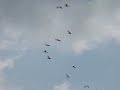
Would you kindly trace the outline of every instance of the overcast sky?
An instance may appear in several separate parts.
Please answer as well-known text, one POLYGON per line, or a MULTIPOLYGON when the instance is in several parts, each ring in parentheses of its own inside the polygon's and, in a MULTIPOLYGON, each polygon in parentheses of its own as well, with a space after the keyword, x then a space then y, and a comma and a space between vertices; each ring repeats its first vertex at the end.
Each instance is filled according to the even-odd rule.
POLYGON ((120 0, 0 0, 0 90, 97 90, 115 90, 120 90, 120 70, 119 72, 120 64, 120 29, 120 0), (88 89, 83 87, 88 84, 91 87, 88 89), (50 60, 46 59, 48 55, 53 58, 50 60), (62 6, 62 9, 56 9, 57 6, 62 6), (61 42, 54 41, 57 37, 61 42), (66 74, 70 75, 71 78, 66 78, 66 74), (64 7, 66 2, 70 7, 64 7), (44 49, 48 51, 48 53, 43 53, 44 49), (67 31, 68 30, 73 34, 69 35, 67 31), (45 46, 46 43, 51 45, 49 47, 45 46), (76 65, 76 69, 73 68, 72 65, 76 65))

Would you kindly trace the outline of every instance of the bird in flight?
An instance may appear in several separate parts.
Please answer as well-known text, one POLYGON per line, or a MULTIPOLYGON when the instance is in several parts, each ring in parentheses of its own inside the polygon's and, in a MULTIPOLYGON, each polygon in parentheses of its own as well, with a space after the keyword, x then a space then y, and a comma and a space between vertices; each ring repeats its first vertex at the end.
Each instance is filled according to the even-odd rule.
POLYGON ((70 33, 71 35, 71 32, 67 30, 69 35, 70 33))
POLYGON ((72 67, 76 69, 77 68, 73 65, 72 67))
POLYGON ((70 77, 67 73, 66 76, 67 78, 71 78, 70 77))
POLYGON ((51 46, 49 44, 45 44, 47 46, 51 46))
POLYGON ((71 7, 67 4, 65 4, 65 7, 71 7))
POLYGON ((85 85, 84 88, 89 88, 89 85, 85 85))
POLYGON ((62 6, 58 6, 55 8, 59 9, 58 8, 62 9, 62 6))
POLYGON ((54 39, 57 41, 62 41, 59 39, 54 39))
POLYGON ((49 53, 45 50, 44 51, 45 53, 49 53))
POLYGON ((47 59, 53 59, 49 56, 47 56, 47 59))

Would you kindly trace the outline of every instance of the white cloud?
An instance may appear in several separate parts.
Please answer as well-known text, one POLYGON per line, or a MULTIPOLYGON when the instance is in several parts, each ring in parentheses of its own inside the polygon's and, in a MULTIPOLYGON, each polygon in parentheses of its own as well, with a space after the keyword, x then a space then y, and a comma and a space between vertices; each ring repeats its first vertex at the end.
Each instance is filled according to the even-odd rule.
POLYGON ((9 58, 11 59, 3 58, 5 59, 1 58, 0 59, 0 90, 23 90, 23 88, 18 86, 11 86, 11 85, 7 80, 5 74, 5 70, 9 69, 14 67, 15 63, 15 58, 17 57, 13 58, 9 58))
POLYGON ((72 46, 72 47, 76 54, 77 53, 81 53, 80 54, 84 52, 82 51, 90 50, 92 48, 88 45, 87 41, 83 40, 85 41, 82 40, 80 41, 74 42, 72 46))
POLYGON ((70 90, 70 83, 69 82, 65 82, 59 85, 54 86, 54 90, 70 90))
POLYGON ((10 66, 10 68, 14 67, 14 61, 9 59, 7 60, 2 61, 4 60, 0 60, 0 70, 4 70, 5 68, 9 68, 10 66))
POLYGON ((92 86, 90 83, 89 87, 90 85, 90 88, 84 88, 84 85, 86 84, 81 85, 81 83, 79 86, 75 86, 68 82, 69 81, 65 81, 62 83, 54 86, 54 90, 97 90, 97 88, 92 86))

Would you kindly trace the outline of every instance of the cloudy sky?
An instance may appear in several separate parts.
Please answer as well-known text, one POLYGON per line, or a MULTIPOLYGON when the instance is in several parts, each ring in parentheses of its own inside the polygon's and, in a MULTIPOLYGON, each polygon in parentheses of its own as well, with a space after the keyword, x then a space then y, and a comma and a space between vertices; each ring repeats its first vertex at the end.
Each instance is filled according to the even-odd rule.
POLYGON ((120 90, 120 70, 119 72, 120 64, 120 29, 120 0, 0 0, 0 90, 120 90), (83 87, 88 84, 91 87, 88 89, 83 87), (57 6, 62 6, 64 9, 56 9, 57 6), (46 59, 48 55, 53 58, 50 60, 46 59), (71 7, 64 7, 66 2, 71 7), (61 42, 54 41, 57 37, 61 42), (45 46, 46 43, 52 45, 49 47, 45 46), (71 78, 65 78, 67 73, 71 78), (44 49, 48 51, 48 53, 43 53, 44 49), (68 30, 73 34, 69 35, 67 31, 68 30), (72 65, 76 65, 76 69, 73 68, 72 65))

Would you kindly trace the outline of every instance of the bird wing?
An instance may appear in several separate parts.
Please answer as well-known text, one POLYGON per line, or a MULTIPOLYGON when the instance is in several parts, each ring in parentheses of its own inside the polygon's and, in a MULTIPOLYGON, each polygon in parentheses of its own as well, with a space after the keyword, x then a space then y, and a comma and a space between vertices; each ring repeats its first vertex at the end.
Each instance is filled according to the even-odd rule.
POLYGON ((74 68, 76 68, 75 65, 74 68))
POLYGON ((67 77, 70 78, 70 76, 66 74, 67 77))
POLYGON ((46 44, 44 45, 48 46, 50 45, 46 44))
POLYGON ((67 30, 70 35, 71 33, 71 32, 67 30))
POLYGON ((62 8, 61 5, 59 8, 63 9, 62 8))
POLYGON ((55 39, 57 41, 61 41, 59 39, 55 39))

